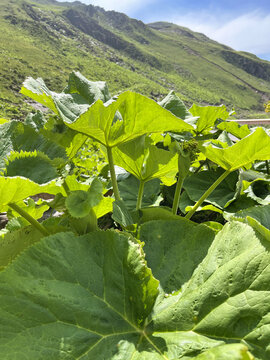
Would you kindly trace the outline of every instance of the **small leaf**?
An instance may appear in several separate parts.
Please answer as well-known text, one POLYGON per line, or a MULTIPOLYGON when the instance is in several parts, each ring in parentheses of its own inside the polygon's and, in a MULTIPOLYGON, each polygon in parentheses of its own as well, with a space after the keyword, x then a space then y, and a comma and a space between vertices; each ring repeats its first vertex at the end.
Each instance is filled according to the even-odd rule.
POLYGON ((100 99, 105 103, 111 98, 106 82, 100 81, 94 82, 90 81, 84 77, 81 73, 74 71, 70 74, 68 84, 64 91, 68 94, 74 94, 74 93, 78 94, 84 98, 89 105, 100 99))
POLYGON ((96 177, 92 183, 88 191, 78 190, 74 191, 67 197, 66 202, 66 206, 71 216, 77 218, 83 218, 87 216, 90 212, 93 207, 98 205, 102 199, 102 193, 103 187, 101 182, 96 177))
POLYGON ((183 102, 175 93, 174 91, 170 91, 168 95, 162 100, 158 103, 160 105, 171 112, 172 113, 176 116, 184 120, 187 118, 192 117, 192 114, 188 111, 183 102))
POLYGON ((151 144, 151 140, 144 136, 127 143, 114 148, 113 153, 115 164, 123 168, 127 171, 135 176, 139 181, 147 182, 158 177, 164 184, 169 186, 176 182, 175 176, 178 171, 178 155, 166 150, 160 149, 151 144))

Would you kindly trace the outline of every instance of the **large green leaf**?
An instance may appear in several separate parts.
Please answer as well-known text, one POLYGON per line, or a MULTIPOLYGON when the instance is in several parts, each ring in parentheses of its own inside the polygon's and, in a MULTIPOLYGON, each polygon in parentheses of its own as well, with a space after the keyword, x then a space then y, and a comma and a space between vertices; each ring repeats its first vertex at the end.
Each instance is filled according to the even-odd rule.
POLYGON ((142 95, 128 91, 121 94, 115 101, 111 101, 104 104, 101 100, 97 100, 94 104, 90 106, 88 110, 78 117, 75 121, 67 116, 61 115, 66 124, 71 128, 77 131, 93 138, 104 145, 112 147, 131 140, 144 134, 151 133, 157 133, 167 131, 176 131, 178 132, 192 130, 192 126, 186 123, 172 114, 168 111, 164 109, 154 101, 142 95), (122 118, 115 121, 115 116, 118 110, 122 118))
MULTIPOLYGON (((152 276, 143 259, 141 247, 126 236, 110 232, 98 232, 79 238, 70 233, 61 233, 42 240, 27 250, 0 274, 0 354, 2 359, 34 359, 42 357, 43 360, 64 359, 112 359, 118 352, 117 344, 124 340, 136 345, 143 334, 144 323, 153 306, 157 293, 158 282, 152 276)), ((155 351, 150 341, 146 341, 150 351, 155 351)), ((118 359, 127 359, 124 354, 118 359)))
MULTIPOLYGON (((222 174, 225 171, 219 167, 217 170, 210 170, 202 171, 196 174, 192 174, 192 175, 185 179, 183 186, 187 193, 189 198, 194 202, 198 201, 205 192, 222 174)), ((222 181, 209 196, 205 201, 206 202, 211 203, 218 207, 223 208, 227 206, 235 199, 237 191, 238 176, 238 172, 233 172, 222 181)))
MULTIPOLYGON (((241 342, 249 347, 250 351, 259 359, 267 360, 270 355, 270 273, 270 242, 265 238, 257 233, 248 225, 237 221, 227 225, 217 234, 204 259, 194 272, 182 290, 177 293, 159 298, 153 311, 152 319, 148 326, 153 330, 161 333, 165 327, 168 331, 192 331, 197 334, 210 337, 212 339, 223 341, 228 344, 232 342, 241 342)), ((170 261, 181 263, 187 256, 186 252, 172 251, 172 257, 170 261)), ((155 252, 159 253, 159 249, 151 247, 146 252, 146 257, 154 257, 155 252)), ((173 287, 174 278, 177 284, 180 275, 177 271, 168 279, 172 282, 169 287, 173 287)), ((175 242, 171 240, 168 244, 168 249, 175 242)), ((162 233, 157 232, 156 236, 162 238, 162 233)), ((175 237, 180 237, 179 233, 175 233, 175 237)), ((197 246, 202 246, 200 241, 197 246)), ((192 258, 192 252, 188 255, 192 258)))
POLYGON ((123 168, 141 181, 146 182, 156 178, 159 178, 164 184, 169 186, 176 182, 175 176, 178 171, 178 154, 174 154, 166 150, 161 149, 151 144, 150 139, 143 136, 127 143, 120 145, 116 148, 114 148, 113 155, 115 164, 123 168))
POLYGON ((195 104, 193 104, 193 105, 189 110, 190 113, 195 117, 199 117, 198 121, 196 123, 196 131, 197 133, 208 132, 212 129, 217 119, 220 119, 225 120, 228 118, 229 114, 226 109, 225 105, 219 106, 199 106, 195 104))
POLYGON ((145 243, 144 250, 146 254, 146 258, 148 265, 152 270, 154 276, 159 279, 162 289, 167 293, 177 292, 182 289, 189 280, 195 270, 207 254, 209 248, 214 238, 215 233, 205 225, 196 224, 179 216, 179 220, 171 220, 170 222, 163 220, 146 222, 141 226, 140 233, 140 240, 145 243))
POLYGON ((256 160, 268 160, 270 156, 270 136, 261 128, 257 128, 253 133, 247 136, 232 146, 223 148, 217 147, 212 145, 204 146, 199 147, 206 157, 226 170, 232 171, 237 169, 243 167, 247 166, 256 160))
MULTIPOLYGON (((240 344, 226 345, 224 339, 214 339, 194 331, 177 330, 169 331, 166 325, 160 331, 151 333, 147 320, 156 299, 158 282, 154 279, 143 258, 141 246, 126 236, 111 231, 93 233, 79 238, 70 233, 60 233, 44 239, 30 247, 0 274, 0 356, 5 359, 38 358, 54 360, 62 359, 131 360, 150 360, 198 359, 210 358, 220 360, 244 360, 249 359, 246 347, 240 344)), ((185 282, 205 255, 212 240, 212 232, 205 227, 183 220, 181 230, 191 230, 195 237, 191 252, 172 251, 170 256, 184 258, 188 255, 196 256, 191 265, 187 262, 174 269, 185 272, 187 266, 187 273, 177 280, 179 284, 185 282), (201 254, 196 245, 202 239, 207 241, 201 254)), ((170 249, 172 243, 175 251, 178 247, 176 240, 166 246, 166 242, 162 243, 165 249, 170 249)), ((168 223, 163 223, 163 229, 160 235, 165 234, 168 223)), ((181 243, 188 249, 188 238, 181 243)), ((174 232, 173 238, 179 237, 179 233, 174 232)), ((155 222, 151 224, 160 226, 161 222, 155 222)), ((169 300, 179 295, 166 297, 169 300)), ((165 277, 161 273, 162 281, 166 281, 165 277)), ((170 277, 173 284, 173 273, 170 277)), ((160 307, 160 298, 157 303, 160 307)))

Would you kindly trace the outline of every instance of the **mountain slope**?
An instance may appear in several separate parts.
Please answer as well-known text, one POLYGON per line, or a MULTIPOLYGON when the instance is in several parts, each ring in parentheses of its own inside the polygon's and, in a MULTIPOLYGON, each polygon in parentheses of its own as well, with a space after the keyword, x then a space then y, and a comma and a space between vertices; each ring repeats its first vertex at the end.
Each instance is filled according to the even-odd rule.
POLYGON ((42 77, 51 89, 60 90, 64 87, 69 73, 73 70, 78 70, 91 80, 107 80, 111 92, 115 93, 128 89, 140 92, 158 100, 173 88, 183 100, 191 104, 192 102, 214 104, 224 103, 230 106, 235 106, 239 113, 247 111, 263 111, 263 103, 270 98, 270 62, 261 60, 254 55, 235 51, 210 39, 204 35, 170 23, 160 22, 147 25, 140 21, 130 18, 124 14, 113 11, 106 11, 99 7, 83 5, 79 2, 69 3, 59 3, 53 0, 0 0, 0 20, 2 30, 0 34, 0 117, 20 117, 29 110, 26 100, 18 93, 25 76, 42 77))

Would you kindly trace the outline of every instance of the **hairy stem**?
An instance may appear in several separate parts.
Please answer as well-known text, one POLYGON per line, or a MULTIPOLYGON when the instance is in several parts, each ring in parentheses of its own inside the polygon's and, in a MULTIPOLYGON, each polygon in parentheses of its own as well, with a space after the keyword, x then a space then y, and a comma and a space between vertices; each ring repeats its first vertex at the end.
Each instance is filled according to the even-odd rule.
POLYGON ((114 165, 112 153, 112 148, 108 146, 107 147, 107 153, 109 165, 111 178, 115 200, 121 200, 117 182, 114 165))
POLYGON ((211 186, 202 196, 193 207, 187 214, 185 217, 185 218, 190 219, 193 215, 197 209, 203 202, 214 190, 230 173, 230 170, 226 170, 211 186))
POLYGON ((144 181, 140 181, 140 183, 138 195, 136 207, 136 210, 139 210, 141 208, 143 195, 144 187, 144 183, 145 185, 144 181))
POLYGON ((178 175, 178 179, 176 188, 174 196, 172 211, 174 215, 177 215, 177 211, 179 206, 179 204, 181 193, 182 188, 184 179, 183 178, 182 176, 178 175))
POLYGON ((49 231, 41 224, 29 214, 24 210, 14 203, 9 203, 8 205, 11 209, 15 211, 24 218, 32 225, 44 235, 46 236, 50 235, 49 231))

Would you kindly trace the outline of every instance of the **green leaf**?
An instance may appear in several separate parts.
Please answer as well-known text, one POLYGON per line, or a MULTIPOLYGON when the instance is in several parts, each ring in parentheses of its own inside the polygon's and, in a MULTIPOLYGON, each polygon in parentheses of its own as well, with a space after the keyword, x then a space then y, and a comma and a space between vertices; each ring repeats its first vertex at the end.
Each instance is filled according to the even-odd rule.
MULTIPOLYGON (((121 197, 125 203, 128 210, 134 210, 136 207, 137 197, 139 189, 139 180, 132 175, 127 175, 123 178, 119 179, 118 185, 121 197)), ((154 205, 160 202, 158 196, 160 192, 160 181, 157 179, 155 179, 150 181, 145 184, 144 189, 142 203, 142 207, 154 205)))
POLYGON ((233 359, 238 360, 252 360, 255 358, 248 352, 248 348, 244 345, 240 344, 227 344, 229 345, 218 346, 206 351, 203 353, 195 357, 194 360, 229 360, 233 359))
POLYGON ((63 192, 63 190, 60 186, 56 185, 55 180, 45 184, 40 185, 28 179, 20 177, 0 177, 0 203, 1 211, 6 211, 8 203, 15 203, 25 199, 25 198, 42 193, 47 193, 55 195, 55 194, 63 192))
MULTIPOLYGON (((157 293, 158 282, 153 277, 143 258, 141 247, 126 236, 112 232, 97 232, 78 237, 70 233, 61 233, 44 239, 27 250, 0 274, 0 357, 4 359, 24 358, 37 359, 42 355, 42 360, 75 359, 111 359, 118 355, 119 359, 128 359, 122 346, 124 340, 137 346, 142 335, 146 342, 140 348, 150 354, 156 351, 148 336, 143 336, 144 323, 153 306, 157 293)), ((165 359, 158 354, 152 359, 165 359)), ((138 358, 140 353, 136 351, 138 358)))
POLYGON ((199 118, 196 124, 196 131, 197 133, 208 132, 212 129, 217 119, 220 119, 225 120, 228 118, 229 114, 226 109, 227 108, 223 105, 219 106, 199 106, 195 104, 193 104, 193 105, 189 110, 190 113, 195 117, 199 116, 199 118))
MULTIPOLYGON (((18 206, 30 215, 35 219, 39 219, 43 216, 44 212, 48 210, 50 205, 44 204, 42 200, 37 201, 37 203, 31 198, 30 198, 26 201, 24 201, 17 203, 18 206)), ((16 216, 18 216, 20 215, 13 210, 12 209, 12 213, 16 216)))
POLYGON ((217 128, 221 130, 225 130, 229 133, 235 136, 240 139, 244 138, 245 137, 250 134, 251 131, 250 130, 248 127, 248 125, 242 125, 244 126, 239 125, 236 121, 226 121, 228 122, 223 122, 217 125, 217 128))
POLYGON ((57 166, 55 166, 52 160, 47 156, 43 153, 34 151, 34 152, 22 152, 12 152, 10 156, 7 158, 6 163, 5 170, 4 168, 5 176, 9 177, 20 176, 27 178, 39 184, 43 184, 48 182, 58 177, 57 166))
MULTIPOLYGON (((267 205, 270 204, 270 179, 257 179, 253 181, 252 181, 249 186, 245 191, 247 195, 258 203, 263 205, 267 205)), ((243 181, 244 185, 247 186, 247 182, 243 181)))
POLYGON ((94 210, 97 219, 107 214, 108 213, 113 211, 113 205, 114 199, 110 197, 102 197, 102 199, 99 203, 99 204, 93 207, 93 212, 94 210))
POLYGON ((162 100, 157 103, 160 105, 171 112, 172 113, 176 116, 184 120, 188 118, 192 117, 192 114, 188 111, 183 102, 175 93, 174 91, 170 91, 168 95, 162 100))
POLYGON ((121 94, 115 101, 111 101, 104 104, 101 100, 97 100, 94 104, 90 106, 88 110, 78 117, 75 121, 67 116, 61 115, 67 126, 81 133, 90 136, 105 146, 113 147, 136 138, 142 135, 150 133, 157 133, 167 131, 176 131, 178 132, 192 130, 193 128, 182 120, 174 116, 168 111, 164 109, 154 101, 142 95, 128 91, 121 94), (122 119, 115 120, 115 115, 117 111, 121 114, 122 119))
POLYGON ((248 166, 256 160, 268 160, 270 153, 270 138, 268 134, 261 128, 257 128, 253 133, 247 136, 232 146, 224 148, 219 148, 211 145, 205 146, 200 146, 201 151, 203 152, 206 157, 226 170, 233 171, 242 167, 248 166))
POLYGON ((47 107, 51 110, 56 114, 62 117, 68 118, 74 120, 90 106, 83 97, 76 93, 72 94, 68 94, 62 93, 59 94, 49 90, 44 82, 41 78, 35 79, 28 77, 24 82, 21 91, 22 94, 29 97, 47 107))
POLYGON ((125 205, 125 204, 122 200, 118 200, 113 203, 113 213, 112 218, 124 228, 134 224, 133 218, 132 217, 125 205))
POLYGON ((140 240, 145 243, 144 248, 148 265, 152 270, 154 276, 160 280, 161 287, 167 293, 177 292, 181 290, 189 280, 194 271, 207 254, 209 248, 214 238, 215 234, 211 229, 204 225, 200 225, 192 222, 178 216, 179 220, 170 220, 172 221, 162 220, 150 221, 143 224, 140 230, 140 240))
MULTIPOLYGON (((210 170, 202 171, 198 173, 192 175, 185 179, 183 186, 187 193, 189 197, 192 201, 197 202, 205 192, 221 175, 225 171, 219 168, 216 170, 210 170)), ((237 192, 238 177, 238 172, 232 172, 221 182, 209 196, 205 201, 205 202, 213 204, 218 207, 223 208, 227 206, 236 198, 237 192)))
POLYGON ((12 121, 5 124, 0 127, 0 167, 5 167, 5 160, 12 151, 18 151, 16 152, 24 151, 29 152, 36 151, 41 152, 48 156, 52 160, 59 160, 57 159, 67 160, 66 154, 64 148, 49 140, 40 134, 39 134, 32 128, 18 121, 12 121))
POLYGON ((24 122, 27 125, 33 128, 37 131, 40 129, 42 129, 46 123, 46 120, 42 112, 38 110, 36 113, 32 113, 28 114, 24 122))
POLYGON ((253 218, 249 216, 247 216, 247 222, 249 225, 266 239, 270 242, 270 232, 269 228, 267 228, 260 223, 260 222, 253 218))
POLYGON ((224 212, 224 216, 226 220, 241 219, 245 220, 247 216, 248 216, 256 220, 264 226, 270 230, 270 205, 265 205, 267 206, 256 206, 245 209, 232 214, 224 212))
MULTIPOLYGON (((15 231, 9 232, 7 234, 0 238, 0 270, 2 270, 10 263, 23 251, 28 247, 40 240, 43 236, 40 231, 36 229, 32 226, 28 226, 21 229, 15 231)), ((1 329, 1 324, 0 328, 1 329)))
MULTIPOLYGON (((154 308, 150 328, 160 333, 165 328, 169 331, 192 331, 196 333, 229 343, 237 341, 243 343, 248 346, 250 351, 259 359, 267 360, 270 355, 270 338, 269 323, 270 301, 270 242, 261 235, 257 235, 249 225, 238 222, 234 222, 227 225, 217 234, 204 259, 196 269, 185 285, 182 291, 173 295, 159 299, 154 308)), ((174 272, 170 283, 165 282, 164 287, 169 285, 172 289, 175 280, 177 289, 177 279, 181 274, 174 272)), ((158 250, 156 246, 152 254, 146 251, 146 257, 153 257, 158 250)), ((178 251, 179 256, 177 263, 181 263, 182 259, 186 254, 178 251)), ((192 251, 188 256, 193 259, 192 251)), ((198 248, 203 243, 198 241, 198 248)))
POLYGON ((68 84, 64 91, 68 94, 78 94, 84 98, 88 104, 92 104, 99 99, 106 103, 111 97, 106 83, 107 82, 100 81, 94 82, 90 81, 84 77, 81 73, 74 71, 70 74, 68 84))
POLYGON ((78 190, 72 192, 67 198, 65 203, 68 210, 71 216, 77 218, 82 218, 86 217, 94 206, 98 205, 102 198, 102 192, 103 188, 102 184, 98 178, 95 178, 92 183, 88 191, 78 190))
POLYGON ((176 182, 175 176, 178 171, 178 155, 162 149, 157 148, 156 146, 151 144, 150 139, 143 136, 139 138, 119 146, 113 150, 113 156, 115 164, 123 168, 127 171, 135 176, 140 181, 146 182, 156 178, 159 178, 164 184, 169 186, 176 182))

